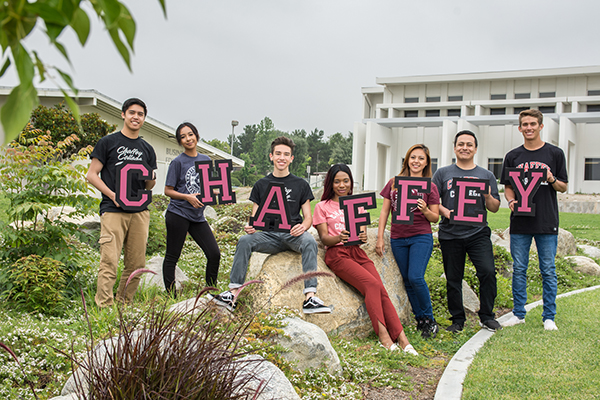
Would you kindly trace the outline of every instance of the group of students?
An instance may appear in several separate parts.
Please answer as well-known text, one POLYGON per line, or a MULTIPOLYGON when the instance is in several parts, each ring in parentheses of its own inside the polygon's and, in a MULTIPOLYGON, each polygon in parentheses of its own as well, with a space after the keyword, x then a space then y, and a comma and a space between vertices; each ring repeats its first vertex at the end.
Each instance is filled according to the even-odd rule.
MULTIPOLYGON (((438 169, 433 176, 429 150, 423 143, 412 146, 406 154, 399 176, 432 178, 430 193, 419 194, 412 225, 391 224, 390 247, 399 268, 419 331, 424 338, 435 337, 439 329, 433 313, 429 291, 424 275, 433 249, 432 224, 441 218, 438 235, 447 282, 448 306, 452 322, 446 331, 461 332, 466 320, 462 299, 462 283, 467 253, 475 266, 480 284, 480 325, 491 331, 501 329, 493 311, 497 288, 491 234, 488 225, 462 225, 450 223, 457 196, 453 178, 475 178, 489 181, 489 191, 482 200, 487 211, 498 212, 500 201, 496 179, 491 172, 474 164, 478 143, 474 132, 465 130, 457 133, 454 140, 455 164, 438 169)), ((335 164, 328 170, 324 183, 323 194, 312 215, 310 203, 314 198, 308 182, 290 173, 295 143, 283 135, 272 142, 269 157, 273 164, 273 172, 255 183, 250 196, 253 217, 264 201, 270 183, 284 185, 292 226, 290 232, 258 231, 248 224, 237 245, 230 276, 229 290, 210 297, 215 303, 234 311, 238 292, 245 282, 249 259, 253 251, 271 254, 289 250, 301 253, 303 273, 317 270, 317 243, 308 230, 314 225, 326 249, 325 262, 336 275, 362 293, 374 330, 385 348, 418 354, 408 340, 398 316, 373 262, 359 245, 344 246, 349 237, 338 198, 353 194, 354 182, 350 168, 344 164, 335 164)), ((156 170, 156 156, 152 147, 138 135, 147 113, 145 104, 139 99, 129 99, 122 105, 123 129, 100 140, 91 155, 92 160, 87 178, 102 193, 101 212, 101 257, 95 301, 100 308, 113 304, 112 288, 115 282, 119 257, 123 247, 125 266, 117 292, 117 301, 131 302, 140 278, 135 276, 128 286, 124 285, 133 271, 144 267, 149 215, 147 209, 130 213, 120 208, 115 198, 115 167, 126 160, 143 161, 156 170)), ((525 110, 519 116, 519 127, 525 143, 506 155, 502 171, 511 168, 529 169, 531 164, 546 169, 547 177, 532 200, 538 207, 535 216, 511 215, 511 252, 514 260, 513 269, 514 315, 504 326, 525 323, 526 277, 531 239, 536 238, 543 281, 544 328, 555 331, 556 297, 556 275, 554 263, 558 229, 557 191, 566 191, 567 175, 564 154, 558 147, 542 141, 543 116, 538 110, 525 110)), ((164 284, 169 292, 175 293, 175 268, 188 232, 206 254, 206 284, 216 286, 221 251, 203 214, 204 206, 198 199, 200 193, 195 162, 209 159, 195 150, 200 136, 195 126, 185 122, 176 129, 176 139, 185 151, 170 163, 165 185, 165 194, 171 198, 165 217, 167 232, 167 245, 163 268, 164 284)), ((383 199, 375 250, 382 257, 386 248, 384 234, 389 214, 398 208, 398 191, 393 177, 380 192, 383 199)), ((313 277, 304 281, 303 312, 307 314, 332 312, 316 295, 317 279, 313 277)), ((502 178, 509 207, 513 212, 517 197, 509 180, 502 178)), ((154 175, 150 180, 137 182, 131 190, 150 189, 156 184, 154 175)), ((359 237, 363 242, 367 241, 366 227, 362 227, 359 237)))

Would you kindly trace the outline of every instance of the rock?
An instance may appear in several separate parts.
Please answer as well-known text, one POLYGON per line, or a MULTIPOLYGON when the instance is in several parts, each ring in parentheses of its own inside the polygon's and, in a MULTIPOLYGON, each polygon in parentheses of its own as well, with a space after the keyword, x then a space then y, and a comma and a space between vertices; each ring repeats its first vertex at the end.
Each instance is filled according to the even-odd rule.
POLYGON ((245 376, 251 378, 244 388, 246 393, 255 391, 259 386, 264 385, 259 396, 250 398, 258 400, 269 400, 273 399, 292 400, 300 400, 300 396, 296 392, 293 386, 284 374, 273 364, 265 360, 260 356, 256 355, 250 355, 240 359, 240 362, 246 362, 246 366, 243 367, 238 377, 244 379, 245 376))
MULTIPOLYGON (((479 311, 480 307, 480 303, 477 295, 464 279, 462 282, 462 288, 463 306, 466 312, 474 313, 475 315, 479 311)), ((442 274, 441 277, 446 279, 445 274, 442 274)))
MULTIPOLYGON (((574 236, 566 230, 559 228, 559 232, 557 242, 557 256, 561 256, 572 255, 576 254, 576 248, 577 248, 574 236)), ((510 252, 510 228, 508 228, 504 231, 503 236, 504 238, 508 239, 508 249, 510 252)), ((537 252, 537 248, 535 245, 535 239, 533 239, 530 251, 537 252)))
POLYGON ((63 396, 54 397, 49 400, 79 400, 80 398, 77 394, 73 393, 70 393, 70 394, 63 396))
POLYGON ((592 259, 588 257, 584 256, 569 256, 564 258, 576 264, 573 268, 574 271, 588 275, 600 275, 600 266, 592 259))
POLYGON ((493 245, 496 245, 502 247, 508 251, 509 253, 510 251, 510 242, 508 236, 503 236, 507 234, 506 230, 503 235, 499 235, 495 233, 492 232, 491 237, 491 241, 493 245))
POLYGON ((204 210, 204 214, 205 218, 213 220, 216 220, 218 217, 217 213, 214 208, 209 205, 207 205, 204 210))
MULTIPOLYGON (((272 255, 253 253, 250 261, 246 280, 259 279, 265 283, 248 287, 248 293, 254 300, 254 304, 259 307, 266 303, 268 306, 287 307, 297 310, 301 313, 304 283, 300 281, 290 287, 280 291, 284 284, 302 273, 301 254, 290 251, 272 255)), ((301 318, 318 326, 328 334, 332 333, 351 338, 356 336, 365 337, 373 330, 362 295, 355 289, 340 279, 335 277, 318 277, 318 295, 332 310, 332 314, 302 314, 301 318)), ((368 233, 368 243, 361 246, 374 263, 402 322, 409 323, 410 307, 402 279, 390 248, 389 234, 386 230, 385 239, 386 247, 384 257, 379 257, 375 251, 377 228, 369 228, 368 233)), ((311 228, 310 232, 314 235, 319 246, 318 258, 318 272, 331 272, 324 262, 325 250, 319 239, 315 229, 311 228)))
MULTIPOLYGON (((145 268, 150 270, 156 273, 156 275, 148 273, 143 274, 141 277, 141 285, 149 287, 155 286, 165 290, 162 268, 164 257, 155 256, 150 260, 146 262, 145 268)), ((181 284, 189 281, 189 279, 183 271, 177 266, 176 268, 175 275, 176 288, 177 290, 181 289, 181 284)))
POLYGON ((341 371, 341 366, 339 358, 336 352, 331 345, 325 332, 316 325, 298 318, 285 318, 284 321, 287 325, 283 329, 285 336, 279 336, 275 341, 291 352, 283 354, 284 358, 294 363, 297 370, 303 371, 309 368, 317 369, 325 364, 330 373, 337 373, 341 371))
POLYGON ((586 256, 593 258, 600 258, 600 251, 597 247, 586 245, 577 245, 577 247, 583 251, 586 256))

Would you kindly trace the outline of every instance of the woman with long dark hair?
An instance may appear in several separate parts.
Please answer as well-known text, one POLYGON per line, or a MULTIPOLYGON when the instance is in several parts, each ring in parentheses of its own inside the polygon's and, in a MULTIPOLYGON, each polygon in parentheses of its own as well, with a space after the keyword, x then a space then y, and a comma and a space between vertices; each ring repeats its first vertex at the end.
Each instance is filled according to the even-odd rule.
MULTIPOLYGON (((403 279, 408 297, 417 321, 417 328, 424 338, 435 337, 439 329, 433 315, 429 289, 424 277, 426 268, 433 249, 433 241, 431 223, 437 222, 439 218, 439 206, 440 202, 438 188, 432 183, 430 193, 424 194, 419 198, 414 214, 413 225, 407 225, 391 224, 391 248, 403 279)), ((431 160, 428 148, 423 144, 415 144, 407 151, 399 176, 410 177, 431 177, 431 160)), ((376 248, 377 253, 382 257, 385 246, 383 237, 388 217, 391 211, 397 209, 397 189, 392 178, 386 185, 380 193, 384 198, 383 204, 380 216, 376 248)))
POLYGON ((176 130, 176 138, 179 144, 184 148, 184 152, 179 155, 170 163, 165 184, 164 194, 171 198, 165 216, 165 221, 167 230, 166 251, 163 266, 163 275, 165 287, 169 293, 175 293, 175 270, 188 232, 203 251, 207 259, 206 266, 206 286, 216 286, 220 260, 220 251, 211 229, 204 216, 205 206, 199 200, 201 188, 199 186, 199 176, 195 166, 196 161, 202 161, 211 160, 207 155, 197 153, 197 145, 199 138, 199 132, 193 124, 184 121, 176 130))
MULTIPOLYGON (((349 232, 345 230, 344 216, 339 204, 339 197, 352 194, 353 180, 350 168, 344 164, 335 164, 329 170, 325 178, 323 195, 314 210, 313 224, 318 231, 321 240, 326 247, 325 261, 329 268, 340 278, 361 292, 365 297, 366 308, 372 323, 373 328, 383 346, 388 349, 395 350, 400 347, 403 351, 415 355, 419 355, 408 341, 396 311, 373 263, 359 245, 343 246, 348 239, 349 232)), ((364 226, 359 236, 363 242, 367 241, 366 229, 364 226)))

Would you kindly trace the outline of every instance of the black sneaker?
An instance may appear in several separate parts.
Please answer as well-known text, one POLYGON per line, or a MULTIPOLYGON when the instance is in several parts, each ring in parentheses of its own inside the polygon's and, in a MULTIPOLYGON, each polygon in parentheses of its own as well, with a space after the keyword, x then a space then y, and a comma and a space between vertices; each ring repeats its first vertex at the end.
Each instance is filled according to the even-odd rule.
POLYGON ((483 322, 480 322, 480 326, 483 328, 488 330, 492 332, 495 332, 502 329, 502 326, 495 319, 491 319, 483 322))
POLYGON ((425 319, 423 323, 422 333, 421 334, 424 339, 435 338, 439 330, 439 327, 435 320, 425 319))
POLYGON ((325 306, 323 301, 317 297, 313 296, 303 302, 303 311, 305 314, 322 313, 331 313, 331 309, 329 307, 325 306))
POLYGON ((421 319, 417 320, 417 326, 416 328, 418 332, 422 332, 424 328, 424 324, 425 320, 421 319))
POLYGON ((464 326, 462 325, 464 324, 457 323, 453 323, 453 324, 446 328, 446 331, 453 333, 457 333, 462 331, 464 326))
POLYGON ((236 305, 234 302, 234 297, 233 293, 229 291, 226 291, 218 295, 213 295, 209 293, 207 296, 220 306, 224 307, 228 310, 232 312, 236 309, 236 305))

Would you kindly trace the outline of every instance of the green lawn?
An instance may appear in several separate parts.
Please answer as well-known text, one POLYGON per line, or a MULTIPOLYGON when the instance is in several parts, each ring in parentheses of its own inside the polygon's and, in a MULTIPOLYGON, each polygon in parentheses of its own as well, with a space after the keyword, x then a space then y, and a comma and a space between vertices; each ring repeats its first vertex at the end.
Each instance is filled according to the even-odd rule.
POLYGON ((600 336, 600 327, 597 316, 600 305, 600 289, 557 299, 558 312, 556 318, 559 331, 544 331, 541 319, 542 306, 538 306, 527 314, 525 324, 503 329, 491 338, 478 353, 470 368, 464 383, 463 400, 498 399, 600 399, 600 346, 598 340, 600 336))

